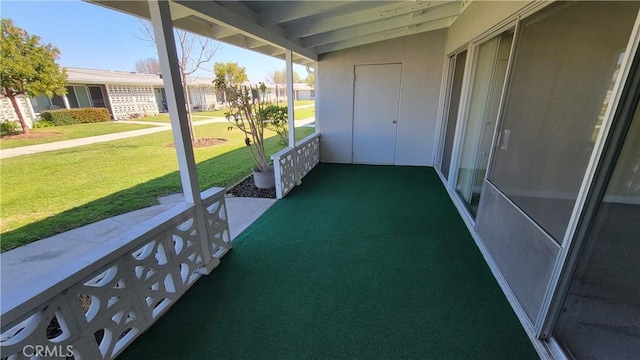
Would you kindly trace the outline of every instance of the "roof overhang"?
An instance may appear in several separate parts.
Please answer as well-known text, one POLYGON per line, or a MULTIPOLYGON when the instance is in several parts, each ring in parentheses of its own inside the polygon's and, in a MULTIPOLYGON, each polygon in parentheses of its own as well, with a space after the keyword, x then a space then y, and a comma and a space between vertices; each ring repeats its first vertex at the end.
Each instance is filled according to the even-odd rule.
MULTIPOLYGON (((323 54, 380 41, 449 27, 469 4, 471 0, 411 1, 223 1, 203 0, 193 1, 169 0, 174 26, 188 31, 270 56, 284 59, 286 49, 294 52, 293 62, 305 65, 312 64, 323 54)), ((145 19, 150 19, 147 1, 95 0, 84 0, 145 19)))

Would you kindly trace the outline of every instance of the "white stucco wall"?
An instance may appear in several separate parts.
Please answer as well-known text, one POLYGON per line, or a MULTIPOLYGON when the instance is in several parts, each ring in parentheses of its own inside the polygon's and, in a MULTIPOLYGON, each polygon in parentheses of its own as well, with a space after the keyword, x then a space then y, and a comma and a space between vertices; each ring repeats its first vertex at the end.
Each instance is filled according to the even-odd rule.
POLYGON ((194 108, 196 107, 200 110, 208 110, 215 106, 217 100, 213 86, 188 86, 189 91, 190 103, 194 108))
POLYGON ((144 116, 158 115, 158 108, 155 97, 154 91, 152 85, 111 84, 106 84, 106 90, 113 114, 114 119, 119 120, 129 120, 133 114, 144 116))
POLYGON ((352 163, 352 133, 353 111, 354 66, 368 64, 403 63, 403 69, 398 122, 395 165, 432 165, 432 155, 444 56, 444 50, 446 29, 388 40, 323 55, 318 62, 317 89, 317 107, 316 112, 321 134, 321 162, 352 163))

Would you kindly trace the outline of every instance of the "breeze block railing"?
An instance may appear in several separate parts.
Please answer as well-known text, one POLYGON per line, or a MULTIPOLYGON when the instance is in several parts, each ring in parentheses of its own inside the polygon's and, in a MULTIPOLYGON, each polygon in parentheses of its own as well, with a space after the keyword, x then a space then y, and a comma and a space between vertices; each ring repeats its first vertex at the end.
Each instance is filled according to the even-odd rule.
POLYGON ((307 137, 296 143, 294 147, 288 147, 272 155, 271 158, 273 160, 276 186, 276 195, 279 200, 287 195, 296 185, 300 185, 302 180, 319 162, 320 156, 319 133, 315 133, 307 137))
POLYGON ((0 343, 2 358, 15 359, 32 359, 64 357, 79 359, 112 359, 120 353, 170 308, 195 282, 201 275, 206 273, 205 267, 218 265, 220 257, 230 250, 231 244, 223 188, 212 188, 202 193, 205 224, 207 236, 202 238, 198 232, 198 215, 194 204, 181 203, 161 214, 133 227, 126 238, 118 239, 119 246, 96 260, 90 260, 85 267, 34 296, 24 299, 11 298, 3 304, 0 343), (205 264, 205 249, 214 264, 205 264))

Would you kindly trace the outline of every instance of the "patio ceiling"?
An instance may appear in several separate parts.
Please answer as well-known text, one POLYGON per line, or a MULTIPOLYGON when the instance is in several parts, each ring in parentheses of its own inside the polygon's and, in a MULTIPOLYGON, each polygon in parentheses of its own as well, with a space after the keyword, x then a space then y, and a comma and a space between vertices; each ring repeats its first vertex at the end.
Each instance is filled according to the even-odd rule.
MULTIPOLYGON (((456 1, 293 1, 192 1, 170 0, 173 26, 270 56, 285 59, 285 48, 295 52, 293 61, 300 64, 311 64, 318 60, 319 55, 366 44, 413 34, 448 28, 472 0, 456 1)), ((148 4, 144 1, 85 0, 122 12, 149 19, 148 4)))

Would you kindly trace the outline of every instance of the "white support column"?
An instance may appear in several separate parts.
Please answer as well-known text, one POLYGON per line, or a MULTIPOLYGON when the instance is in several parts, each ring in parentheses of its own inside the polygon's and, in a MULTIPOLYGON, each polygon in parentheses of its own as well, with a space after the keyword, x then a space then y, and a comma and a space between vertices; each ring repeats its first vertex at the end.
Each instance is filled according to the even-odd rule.
POLYGON ((288 131, 289 147, 294 149, 293 163, 296 183, 298 185, 302 184, 299 175, 297 160, 297 151, 295 148, 295 119, 294 115, 295 111, 294 106, 294 90, 293 86, 294 84, 293 80, 292 51, 288 49, 286 51, 286 74, 287 94, 288 116, 288 131))
POLYGON ((28 108, 31 119, 32 124, 34 124, 36 121, 36 114, 35 112, 30 98, 26 97, 25 100, 26 100, 27 108, 28 108))
POLYGON ((65 109, 70 109, 70 106, 67 95, 63 93, 62 98, 65 109))
POLYGON ((200 193, 195 161, 185 105, 186 101, 180 74, 179 64, 174 35, 169 4, 167 0, 148 0, 148 4, 153 27, 166 97, 177 157, 185 202, 195 204, 195 209, 197 229, 202 245, 202 253, 205 266, 204 273, 209 273, 219 262, 217 258, 212 258, 206 226, 205 214, 200 193))
POLYGON ((294 112, 294 99, 293 78, 292 55, 292 50, 286 50, 286 70, 287 100, 288 110, 288 129, 289 147, 295 147, 295 135, 294 112))

